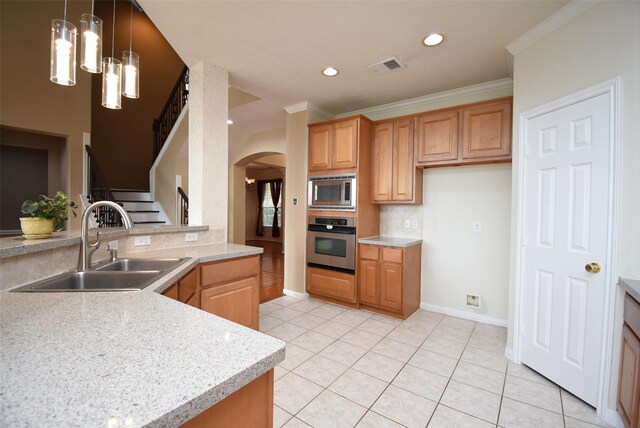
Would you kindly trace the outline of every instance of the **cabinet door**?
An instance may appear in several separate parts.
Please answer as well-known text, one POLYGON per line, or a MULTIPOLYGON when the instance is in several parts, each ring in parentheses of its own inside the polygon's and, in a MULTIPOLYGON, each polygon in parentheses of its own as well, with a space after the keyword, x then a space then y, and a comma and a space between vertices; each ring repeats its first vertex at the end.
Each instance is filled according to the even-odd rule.
POLYGON ((402 306, 402 265, 393 263, 389 263, 383 262, 381 270, 380 293, 380 297, 379 302, 380 306, 390 309, 399 310, 402 306))
POLYGON ((322 170, 327 170, 331 168, 330 162, 331 134, 331 125, 322 125, 318 126, 313 126, 309 128, 309 171, 322 170))
POLYGON ((638 418, 639 395, 640 369, 640 342, 626 324, 623 327, 622 337, 621 358, 618 393, 618 409, 621 416, 626 427, 636 427, 638 418))
POLYGON ((172 285, 164 291, 161 293, 165 296, 175 300, 178 300, 178 285, 177 283, 172 285))
POLYGON ((331 143, 331 169, 336 169, 355 168, 357 164, 358 126, 358 119, 351 120, 334 124, 332 128, 331 143))
POLYGON ((178 300, 184 303, 189 302, 193 298, 196 293, 198 284, 197 269, 194 269, 179 281, 178 292, 178 300))
POLYGON ((415 169, 414 158, 414 149, 413 145, 414 141, 413 124, 413 120, 408 119, 393 123, 393 160, 392 199, 395 201, 411 201, 413 198, 415 169))
POLYGON ((379 302, 379 295, 378 291, 379 287, 379 283, 380 263, 376 261, 366 260, 360 260, 360 268, 359 287, 360 291, 359 302, 377 305, 379 302))
POLYGON ((393 169, 392 165, 393 153, 393 123, 386 123, 375 126, 372 150, 372 199, 374 202, 385 201, 390 201, 392 197, 392 179, 393 169))
POLYGON ((509 157, 511 152, 511 101, 496 103, 467 108, 462 110, 463 119, 462 142, 462 159, 474 159, 492 157, 509 157))
POLYGON ((458 111, 446 111, 435 113, 422 115, 416 119, 417 135, 417 146, 418 146, 416 162, 421 163, 458 160, 458 137, 459 133, 458 122, 458 111))
POLYGON ((202 290, 201 295, 201 309, 208 312, 250 328, 258 329, 259 299, 259 286, 257 277, 252 277, 221 285, 215 286, 202 290))

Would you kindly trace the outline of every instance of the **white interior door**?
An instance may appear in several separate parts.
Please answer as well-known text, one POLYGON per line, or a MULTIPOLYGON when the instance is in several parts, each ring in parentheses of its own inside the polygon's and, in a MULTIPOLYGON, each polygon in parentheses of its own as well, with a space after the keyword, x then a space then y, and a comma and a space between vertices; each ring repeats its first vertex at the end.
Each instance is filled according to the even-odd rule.
POLYGON ((521 294, 521 361, 590 404, 596 406, 601 363, 605 301, 606 269, 610 172, 610 111, 608 94, 602 94, 528 120, 526 124, 524 166, 524 186, 521 294), (590 263, 599 263, 601 270, 597 273, 593 272, 598 269, 590 263))

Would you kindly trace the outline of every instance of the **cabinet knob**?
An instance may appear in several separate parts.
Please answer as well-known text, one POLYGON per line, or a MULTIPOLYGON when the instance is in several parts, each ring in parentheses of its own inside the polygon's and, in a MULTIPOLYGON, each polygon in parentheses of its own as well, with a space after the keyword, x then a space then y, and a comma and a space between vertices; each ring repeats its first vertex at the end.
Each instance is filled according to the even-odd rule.
POLYGON ((585 266, 585 270, 590 273, 596 273, 600 272, 601 268, 600 264, 595 262, 593 262, 586 265, 585 266))

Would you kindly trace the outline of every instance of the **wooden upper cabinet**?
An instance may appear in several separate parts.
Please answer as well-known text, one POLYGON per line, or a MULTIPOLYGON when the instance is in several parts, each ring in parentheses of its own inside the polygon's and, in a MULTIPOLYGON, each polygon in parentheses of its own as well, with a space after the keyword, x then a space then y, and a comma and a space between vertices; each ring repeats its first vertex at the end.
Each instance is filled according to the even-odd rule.
POLYGON ((462 130, 462 159, 474 159, 511 156, 511 101, 503 101, 466 108, 462 110, 463 123, 462 130))
POLYGON ((392 199, 395 201, 412 201, 414 194, 415 164, 414 161, 414 144, 413 121, 409 119, 396 122, 394 124, 393 154, 392 183, 392 199))
POLYGON ((422 163, 448 161, 453 161, 458 159, 458 147, 459 125, 458 120, 459 112, 455 110, 441 112, 427 113, 416 118, 417 136, 417 154, 416 163, 422 163))
POLYGON ((414 128, 412 119, 405 119, 392 122, 380 123, 374 127, 372 158, 372 199, 374 203, 422 203, 422 171, 416 169, 414 159, 414 128))
POLYGON ((309 130, 309 170, 313 171, 320 170, 326 170, 330 169, 331 159, 331 139, 332 129, 331 125, 312 126, 309 130))
POLYGON ((358 154, 360 141, 362 137, 360 123, 365 117, 356 117, 349 119, 340 119, 309 125, 309 172, 320 171, 330 172, 336 170, 340 173, 355 173, 358 166, 358 154))
POLYGON ((375 126, 374 131, 372 151, 372 197, 374 202, 389 201, 392 199, 393 139, 393 123, 386 123, 375 126))
POLYGON ((340 122, 333 125, 331 147, 331 164, 330 169, 338 169, 355 168, 357 164, 358 130, 358 120, 354 119, 344 122, 340 122))

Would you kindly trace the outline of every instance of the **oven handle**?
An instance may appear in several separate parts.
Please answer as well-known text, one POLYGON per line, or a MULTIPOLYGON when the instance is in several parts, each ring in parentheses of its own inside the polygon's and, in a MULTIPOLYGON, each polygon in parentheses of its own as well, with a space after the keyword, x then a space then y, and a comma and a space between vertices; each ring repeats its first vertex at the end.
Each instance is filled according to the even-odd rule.
POLYGON ((327 228, 327 225, 319 225, 310 224, 308 227, 308 231, 319 232, 337 234, 356 235, 356 229, 351 227, 337 226, 333 225, 331 229, 327 228))

